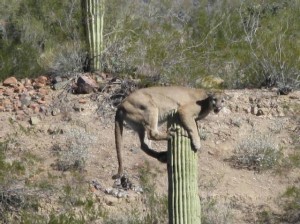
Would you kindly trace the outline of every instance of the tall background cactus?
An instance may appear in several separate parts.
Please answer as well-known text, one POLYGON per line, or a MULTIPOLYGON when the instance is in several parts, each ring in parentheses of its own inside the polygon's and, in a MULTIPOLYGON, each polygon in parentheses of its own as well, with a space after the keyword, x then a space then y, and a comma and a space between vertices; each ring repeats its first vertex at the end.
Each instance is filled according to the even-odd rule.
POLYGON ((197 154, 191 149, 191 141, 186 131, 183 127, 177 114, 169 115, 168 127, 175 131, 174 134, 168 143, 168 184, 169 182, 168 194, 169 224, 201 224, 201 210, 198 192, 198 186, 197 181, 198 177, 197 166, 197 154))
POLYGON ((87 38, 89 50, 90 65, 90 69, 93 71, 97 70, 101 70, 101 56, 103 49, 103 36, 104 16, 104 12, 105 0, 84 0, 84 6, 86 21, 86 28, 87 38))

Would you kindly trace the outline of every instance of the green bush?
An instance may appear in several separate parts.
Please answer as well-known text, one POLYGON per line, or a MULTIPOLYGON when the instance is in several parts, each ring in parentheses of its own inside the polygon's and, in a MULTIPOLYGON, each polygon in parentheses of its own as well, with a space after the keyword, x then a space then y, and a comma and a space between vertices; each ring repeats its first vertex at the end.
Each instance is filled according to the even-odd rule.
MULTIPOLYGON (((50 1, 24 0, 18 1, 15 0, 11 1, 1 1, 0 6, 0 81, 9 76, 13 75, 19 78, 37 76, 44 72, 53 72, 49 68, 40 63, 40 58, 47 52, 55 50, 55 54, 58 60, 63 60, 60 56, 63 51, 58 50, 67 43, 73 41, 80 41, 83 32, 83 28, 81 24, 81 20, 80 1, 50 1)), ((71 52, 68 56, 73 55, 71 52)), ((81 62, 81 67, 84 67, 81 62)))

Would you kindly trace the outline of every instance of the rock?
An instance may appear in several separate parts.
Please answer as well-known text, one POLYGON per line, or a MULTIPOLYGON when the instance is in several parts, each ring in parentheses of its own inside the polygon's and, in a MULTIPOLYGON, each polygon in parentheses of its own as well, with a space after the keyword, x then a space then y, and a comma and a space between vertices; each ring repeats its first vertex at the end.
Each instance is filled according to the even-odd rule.
POLYGON ((34 82, 40 83, 46 85, 47 83, 48 78, 45 76, 40 76, 34 80, 36 81, 34 82))
POLYGON ((114 181, 113 187, 116 188, 121 188, 121 180, 122 179, 118 178, 114 181))
POLYGON ((143 193, 144 192, 142 187, 138 186, 134 186, 133 185, 132 190, 139 194, 143 193))
POLYGON ((30 79, 26 78, 25 79, 21 79, 20 83, 24 85, 26 88, 30 86, 32 86, 32 81, 30 79))
POLYGON ((14 93, 14 89, 10 88, 8 88, 4 90, 3 94, 4 96, 13 97, 14 93))
POLYGON ((106 188, 104 192, 107 194, 111 194, 113 190, 113 188, 107 188, 107 190, 106 188))
POLYGON ((54 116, 55 116, 59 114, 60 113, 60 109, 58 108, 54 108, 51 113, 53 117, 54 116))
POLYGON ((63 134, 64 133, 63 129, 57 127, 53 125, 54 126, 50 126, 47 131, 48 133, 48 134, 52 135, 57 134, 63 134))
POLYGON ((81 104, 86 104, 87 102, 87 100, 85 99, 80 99, 77 101, 81 104))
POLYGON ((73 107, 74 111, 79 112, 85 111, 84 110, 84 108, 82 104, 76 103, 76 105, 75 103, 73 107))
POLYGON ((296 95, 290 95, 289 98, 292 99, 300 99, 300 97, 296 95))
POLYGON ((215 155, 215 153, 213 151, 209 150, 208 153, 210 155, 215 155))
POLYGON ((123 198, 127 197, 128 194, 124 191, 123 190, 119 190, 118 195, 117 193, 117 198, 123 198))
POLYGON ((127 190, 132 188, 133 184, 131 182, 128 177, 124 176, 122 176, 121 179, 121 184, 122 188, 127 190))
POLYGON ((47 104, 46 103, 46 101, 44 100, 39 99, 38 101, 37 99, 37 103, 41 105, 47 104))
POLYGON ((278 107, 277 109, 276 107, 276 110, 278 114, 279 117, 284 117, 285 115, 282 108, 278 107))
POLYGON ((40 108, 38 103, 32 102, 31 102, 29 106, 34 112, 39 112, 39 108, 40 108))
POLYGON ((87 76, 80 76, 77 81, 77 85, 78 84, 82 83, 87 84, 93 88, 98 88, 98 85, 95 80, 87 76))
POLYGON ((40 76, 34 80, 34 87, 39 89, 40 88, 41 88, 47 85, 48 78, 45 76, 40 76))
POLYGON ((6 109, 2 106, 0 106, 0 112, 4 112, 5 110, 6 109))
POLYGON ((14 92, 19 93, 21 93, 25 91, 25 88, 23 84, 21 83, 17 83, 17 84, 14 88, 14 92))
POLYGON ((293 88, 289 86, 285 86, 280 88, 279 88, 277 92, 278 95, 287 95, 294 90, 293 89, 293 88))
POLYGON ((45 96, 49 94, 49 93, 48 89, 42 88, 41 87, 38 91, 38 92, 40 96, 45 96))
POLYGON ((16 113, 16 120, 18 120, 23 121, 25 119, 25 115, 24 111, 20 110, 19 109, 16 113))
POLYGON ((110 188, 108 188, 104 190, 105 193, 109 195, 113 196, 117 198, 123 198, 127 197, 128 193, 126 192, 122 189, 110 188))
POLYGON ((64 88, 71 82, 68 80, 66 81, 64 81, 56 83, 53 85, 53 89, 55 90, 59 90, 64 88))
POLYGON ((221 113, 226 114, 227 114, 227 115, 231 113, 231 110, 229 108, 225 107, 221 110, 221 113))
POLYGON ((5 111, 9 112, 13 111, 14 107, 13 102, 9 99, 5 99, 2 101, 2 105, 5 109, 5 111))
POLYGON ((83 75, 79 77, 77 81, 76 87, 74 91, 78 94, 88 94, 94 91, 94 89, 98 89, 99 87, 95 80, 87 76, 83 75))
POLYGON ((37 117, 31 117, 30 120, 30 124, 33 125, 37 125, 40 121, 41 120, 37 117))
POLYGON ((18 100, 14 100, 13 103, 14 110, 16 111, 20 108, 22 108, 22 106, 21 102, 17 99, 18 100))
POLYGON ((251 113, 254 115, 256 115, 258 111, 258 110, 257 106, 251 106, 251 113))
POLYGON ((18 82, 16 78, 14 77, 10 77, 6 79, 5 79, 3 83, 4 86, 16 86, 18 82))
POLYGON ((26 106, 26 107, 30 105, 31 101, 31 96, 30 96, 26 94, 22 94, 19 98, 22 106, 26 106))
POLYGON ((97 83, 100 84, 102 84, 106 82, 103 77, 97 75, 95 78, 97 83))
POLYGON ((94 188, 94 189, 103 191, 103 188, 99 182, 95 180, 93 180, 91 184, 94 188))
POLYGON ((59 76, 57 76, 53 78, 52 82, 53 84, 58 83, 63 81, 63 79, 59 76))
POLYGON ((258 109, 257 113, 255 114, 258 116, 260 116, 265 115, 262 109, 258 109))

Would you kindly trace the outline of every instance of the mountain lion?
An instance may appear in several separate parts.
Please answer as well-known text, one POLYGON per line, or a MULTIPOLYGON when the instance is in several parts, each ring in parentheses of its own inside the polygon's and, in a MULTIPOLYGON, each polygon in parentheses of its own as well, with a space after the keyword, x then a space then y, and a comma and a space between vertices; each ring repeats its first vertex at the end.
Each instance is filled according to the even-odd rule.
POLYGON ((158 126, 165 122, 166 122, 168 113, 175 109, 177 109, 180 118, 191 139, 193 150, 198 151, 201 146, 196 121, 202 119, 208 115, 213 110, 216 114, 222 109, 224 101, 222 93, 208 94, 204 89, 195 89, 184 87, 172 86, 174 87, 153 87, 141 89, 138 90, 129 95, 118 107, 115 118, 115 140, 118 163, 118 174, 113 176, 114 179, 121 177, 123 173, 123 169, 121 152, 122 146, 123 122, 125 121, 132 129, 138 133, 142 150, 147 154, 157 159, 162 162, 167 162, 167 152, 158 152, 151 149, 149 147, 145 142, 146 135, 151 140, 167 140, 171 134, 170 131, 164 133, 158 132, 158 126))

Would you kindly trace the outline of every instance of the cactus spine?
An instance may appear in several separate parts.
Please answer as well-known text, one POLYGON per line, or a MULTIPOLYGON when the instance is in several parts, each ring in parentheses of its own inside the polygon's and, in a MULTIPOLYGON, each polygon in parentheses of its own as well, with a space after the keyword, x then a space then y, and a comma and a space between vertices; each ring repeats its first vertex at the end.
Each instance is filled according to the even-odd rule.
POLYGON ((198 176, 197 167, 197 154, 191 149, 191 141, 185 129, 183 128, 177 113, 174 113, 168 117, 168 127, 176 131, 168 143, 168 178, 169 188, 168 186, 169 220, 169 224, 201 224, 201 210, 199 197, 197 180, 198 176))
POLYGON ((105 0, 85 0, 85 8, 87 35, 88 44, 89 50, 90 64, 91 70, 95 71, 96 70, 101 70, 101 56, 103 49, 103 36, 104 14, 104 8, 105 0))

